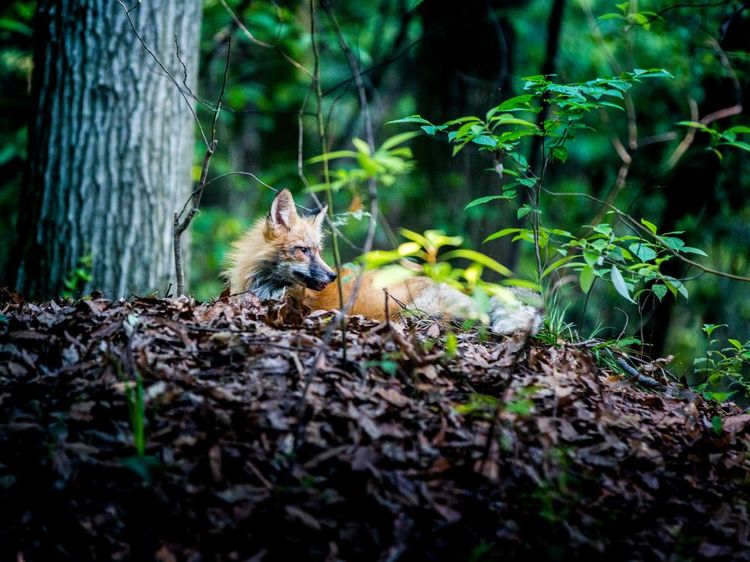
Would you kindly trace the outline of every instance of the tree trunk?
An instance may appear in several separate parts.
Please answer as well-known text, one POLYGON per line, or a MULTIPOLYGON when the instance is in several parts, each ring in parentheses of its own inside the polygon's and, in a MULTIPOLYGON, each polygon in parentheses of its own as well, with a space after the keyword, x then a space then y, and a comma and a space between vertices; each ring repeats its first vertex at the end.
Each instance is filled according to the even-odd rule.
MULTIPOLYGON (((37 10, 34 85, 35 114, 31 125, 28 179, 21 211, 16 261, 16 287, 30 299, 60 295, 65 281, 83 257, 90 256, 92 280, 81 288, 99 289, 112 298, 165 289, 173 275, 172 214, 183 205, 191 189, 190 173, 193 154, 193 118, 184 97, 144 49, 130 25, 122 6, 114 0, 40 0, 37 10)), ((151 0, 137 4, 130 15, 144 41, 182 86, 183 68, 177 55, 176 41, 190 88, 196 81, 201 10, 201 0, 151 0)))

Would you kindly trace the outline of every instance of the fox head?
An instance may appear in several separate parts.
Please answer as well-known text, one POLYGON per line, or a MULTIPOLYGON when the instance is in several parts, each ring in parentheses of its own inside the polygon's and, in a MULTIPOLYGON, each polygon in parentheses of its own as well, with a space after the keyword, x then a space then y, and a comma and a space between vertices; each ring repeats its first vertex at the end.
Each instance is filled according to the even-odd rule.
POLYGON ((316 291, 321 290, 336 279, 337 275, 321 258, 323 243, 322 225, 328 208, 324 205, 316 214, 309 216, 298 216, 292 195, 286 188, 277 194, 272 203, 270 211, 265 221, 263 233, 264 240, 271 248, 256 273, 255 285, 266 283, 273 287, 286 287, 294 285, 301 285, 316 291))

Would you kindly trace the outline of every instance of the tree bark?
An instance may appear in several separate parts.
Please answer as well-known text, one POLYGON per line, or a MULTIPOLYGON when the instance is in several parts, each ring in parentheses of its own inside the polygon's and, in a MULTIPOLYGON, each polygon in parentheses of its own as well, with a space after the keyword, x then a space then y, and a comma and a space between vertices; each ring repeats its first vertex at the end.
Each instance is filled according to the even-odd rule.
MULTIPOLYGON (((172 217, 189 196, 194 131, 191 111, 176 85, 158 66, 130 27, 122 5, 112 0, 40 0, 37 9, 34 84, 35 109, 30 138, 30 164, 22 206, 16 260, 16 287, 30 299, 59 296, 66 278, 83 256, 92 256, 91 279, 85 289, 99 289, 112 298, 165 289, 173 276, 172 217)), ((201 0, 152 0, 139 3, 130 15, 143 40, 178 81, 192 88, 196 80, 201 12, 201 0)))

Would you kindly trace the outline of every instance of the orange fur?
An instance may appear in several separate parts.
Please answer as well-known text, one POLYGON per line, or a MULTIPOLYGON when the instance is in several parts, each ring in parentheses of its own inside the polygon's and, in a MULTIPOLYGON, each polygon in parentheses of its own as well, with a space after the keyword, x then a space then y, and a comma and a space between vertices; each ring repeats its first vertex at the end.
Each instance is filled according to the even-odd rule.
MULTIPOLYGON (((322 242, 322 225, 325 209, 312 216, 302 217, 297 214, 292 195, 283 189, 275 198, 268 216, 260 220, 235 244, 229 256, 230 266, 224 273, 230 284, 231 293, 235 294, 250 291, 262 299, 279 298, 286 292, 296 292, 302 297, 305 304, 314 310, 342 309, 338 283, 333 282, 337 275, 321 260, 322 242)), ((361 274, 357 296, 347 312, 385 321, 387 309, 392 318, 396 318, 404 308, 417 309, 427 314, 455 318, 487 318, 472 299, 450 286, 419 276, 392 281, 377 271, 369 271, 361 274), (386 291, 389 298, 386 309, 386 291)), ((512 333, 519 330, 535 333, 541 321, 541 310, 518 301, 512 295, 503 301, 493 298, 489 319, 491 329, 499 333, 512 333)), ((345 270, 340 272, 344 305, 348 304, 357 282, 357 272, 345 270)))
MULTIPOLYGON (((349 313, 353 315, 361 315, 381 321, 386 319, 386 290, 389 296, 388 311, 392 319, 396 318, 402 310, 401 304, 409 308, 413 308, 415 297, 421 293, 432 281, 423 277, 410 278, 398 283, 387 284, 381 288, 377 282, 377 271, 368 271, 363 273, 356 299, 350 308, 349 313)), ((341 308, 338 287, 337 283, 332 283, 320 291, 305 290, 304 303, 314 310, 328 310, 341 308)), ((342 290, 345 303, 349 303, 356 284, 356 273, 344 269, 342 273, 342 290)))

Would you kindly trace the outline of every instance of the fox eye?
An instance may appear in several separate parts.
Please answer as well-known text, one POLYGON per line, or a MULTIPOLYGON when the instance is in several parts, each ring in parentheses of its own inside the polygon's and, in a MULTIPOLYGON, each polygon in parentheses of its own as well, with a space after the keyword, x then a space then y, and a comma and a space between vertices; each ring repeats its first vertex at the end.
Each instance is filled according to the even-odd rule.
POLYGON ((295 246, 295 251, 299 251, 300 252, 304 255, 308 257, 311 255, 311 248, 302 246, 297 246, 296 248, 295 246))

